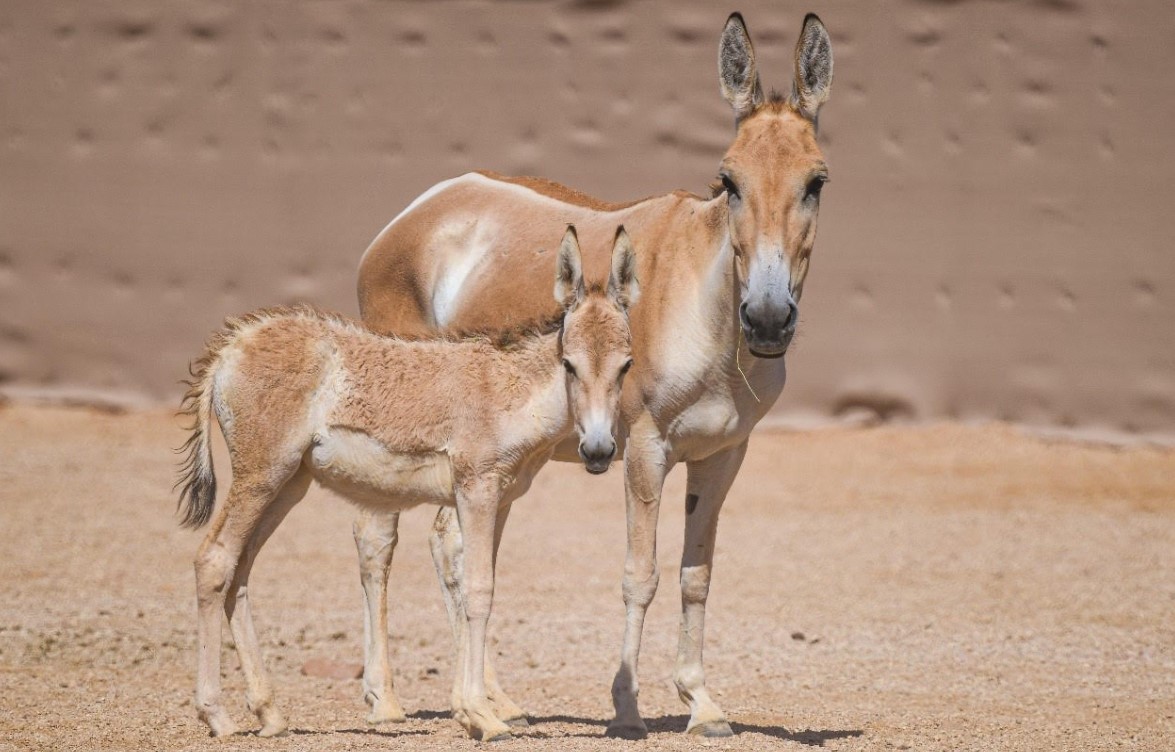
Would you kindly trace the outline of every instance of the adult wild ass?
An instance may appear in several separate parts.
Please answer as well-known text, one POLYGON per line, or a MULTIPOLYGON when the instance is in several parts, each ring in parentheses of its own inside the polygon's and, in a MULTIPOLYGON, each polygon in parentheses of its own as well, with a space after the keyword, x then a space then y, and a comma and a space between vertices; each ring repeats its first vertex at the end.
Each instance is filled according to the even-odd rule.
MULTIPOLYGON (((610 227, 623 223, 643 250, 638 264, 646 301, 631 317, 635 366, 623 393, 622 418, 628 432, 625 462, 628 549, 622 586, 627 615, 620 665, 611 689, 616 713, 608 734, 640 738, 648 733, 638 710, 637 663, 644 616, 657 588, 656 525, 664 478, 677 462, 687 464, 686 529, 680 579, 683 612, 674 682, 691 711, 687 731, 713 736, 732 734, 727 719, 706 691, 702 662, 704 618, 719 510, 744 458, 750 431, 775 402, 785 383, 785 354, 797 328, 798 308, 814 244, 820 195, 829 173, 816 139, 817 115, 830 93, 833 65, 829 35, 815 14, 805 17, 794 54, 794 75, 789 95, 764 97, 749 35, 740 14, 733 14, 722 31, 718 59, 722 94, 735 111, 735 136, 721 163, 712 198, 676 192, 627 204, 608 204, 546 180, 474 172, 439 184, 424 193, 386 227, 367 250, 360 264, 358 290, 363 321, 373 330, 413 335, 472 324, 509 327, 549 309, 544 280, 532 265, 532 251, 557 226, 574 222, 585 239, 603 236, 610 227)), ((384 624, 385 591, 397 523, 394 515, 364 515, 355 526, 370 624, 384 624)), ((460 645, 459 538, 451 512, 440 510, 432 546, 460 645)), ((366 695, 375 721, 399 718, 387 664, 386 638, 368 641, 366 695)), ((490 675, 490 695, 502 719, 523 722, 523 712, 503 694, 490 675)), ((598 270, 607 262, 603 249, 588 244, 585 265, 598 270)), ((574 445, 557 450, 556 459, 575 460, 574 445)), ((454 687, 453 708, 463 707, 460 685, 454 687)))
POLYGON ((305 308, 273 309, 232 320, 209 343, 185 400, 185 412, 194 418, 181 494, 186 525, 199 526, 212 517, 215 487, 210 448, 210 422, 215 413, 231 455, 232 483, 195 558, 199 645, 197 711, 216 736, 234 732, 234 724, 222 704, 220 689, 221 608, 227 616, 247 682, 249 707, 262 720, 262 737, 286 730, 263 666, 249 608, 248 578, 259 550, 314 479, 365 509, 399 510, 425 502, 455 507, 464 546, 462 601, 467 624, 460 720, 472 737, 485 740, 509 737, 509 729, 489 706, 483 681, 486 626, 491 607, 497 546, 510 508, 562 440, 578 438, 579 454, 591 473, 605 472, 617 450, 614 438, 623 377, 632 363, 627 309, 638 295, 633 249, 622 228, 617 233, 607 288, 585 286, 576 234, 569 227, 558 254, 555 297, 563 309, 531 330, 517 330, 494 341, 485 337, 408 340, 374 334, 349 321, 305 308))

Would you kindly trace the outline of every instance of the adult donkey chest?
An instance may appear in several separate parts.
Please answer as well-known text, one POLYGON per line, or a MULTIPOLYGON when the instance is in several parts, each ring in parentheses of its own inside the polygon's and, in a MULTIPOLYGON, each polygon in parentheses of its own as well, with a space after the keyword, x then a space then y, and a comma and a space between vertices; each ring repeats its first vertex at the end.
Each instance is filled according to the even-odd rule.
MULTIPOLYGON (((623 589, 627 618, 621 660, 612 691, 616 714, 608 733, 633 738, 647 733, 637 707, 637 662, 644 616, 657 588, 656 525, 664 477, 677 462, 687 462, 687 517, 681 575, 683 614, 674 681, 691 712, 688 731, 710 735, 730 735, 730 725, 705 688, 702 659, 705 608, 719 511, 743 459, 750 430, 780 395, 787 374, 783 359, 798 325, 798 308, 814 243, 820 194, 829 174, 815 136, 816 117, 831 88, 832 60, 829 36, 815 15, 806 16, 796 47, 790 95, 765 98, 743 18, 735 13, 722 30, 718 58, 721 90, 736 115, 735 137, 720 164, 714 195, 708 199, 678 192, 629 204, 608 204, 546 180, 477 173, 447 181, 425 193, 377 236, 360 265, 359 296, 364 323, 378 331, 413 333, 448 326, 509 326, 549 308, 549 280, 534 273, 534 261, 556 229, 573 222, 586 242, 585 275, 602 279, 607 263, 605 239, 616 225, 623 223, 641 248, 638 276, 645 292, 631 322, 635 365, 624 389, 622 413, 628 436, 624 452, 628 544, 623 589)), ((360 549, 393 537, 394 519, 365 519, 356 527, 360 549)), ((434 545, 440 572, 456 571, 456 548, 434 545)), ((452 542, 454 520, 438 517, 441 537, 452 542)), ((461 607, 448 578, 450 608, 461 607)), ((504 714, 521 713, 503 698, 504 714)))

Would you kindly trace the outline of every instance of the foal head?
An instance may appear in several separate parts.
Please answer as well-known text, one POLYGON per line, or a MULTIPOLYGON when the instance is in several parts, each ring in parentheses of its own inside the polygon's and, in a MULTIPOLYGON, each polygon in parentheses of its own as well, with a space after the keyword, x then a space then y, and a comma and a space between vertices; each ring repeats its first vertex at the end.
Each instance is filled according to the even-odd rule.
POLYGON ((633 246, 623 227, 618 228, 614 242, 609 279, 606 287, 586 286, 583 279, 580 249, 574 227, 568 226, 558 256, 554 291, 556 299, 565 309, 561 346, 570 409, 579 440, 579 453, 588 471, 594 474, 605 473, 617 451, 615 436, 623 378, 632 364, 631 334, 628 319, 628 309, 639 295, 633 246))
POLYGON ((739 315, 743 332, 752 353, 763 358, 784 355, 797 327, 799 301, 815 237, 821 188, 828 179, 828 170, 815 137, 818 111, 829 96, 833 67, 830 39, 820 19, 812 13, 805 18, 794 55, 794 78, 790 95, 765 98, 759 79, 750 38, 740 14, 729 17, 720 41, 719 68, 722 92, 736 114, 736 137, 721 163, 719 176, 728 206, 728 230, 737 265, 741 289, 739 315))

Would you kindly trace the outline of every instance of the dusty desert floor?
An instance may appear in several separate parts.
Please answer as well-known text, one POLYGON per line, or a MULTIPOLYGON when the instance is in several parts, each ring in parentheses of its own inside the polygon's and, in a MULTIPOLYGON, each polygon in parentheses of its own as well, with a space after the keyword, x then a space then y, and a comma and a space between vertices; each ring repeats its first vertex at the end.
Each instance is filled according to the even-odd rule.
MULTIPOLYGON (((739 734, 732 740, 701 741, 681 735, 686 719, 670 682, 678 616, 676 576, 683 516, 683 471, 674 472, 666 492, 661 525, 661 590, 648 619, 641 671, 643 711, 653 732, 643 743, 603 739, 623 619, 619 588, 625 541, 620 473, 593 478, 574 466, 549 466, 510 520, 501 558, 493 647, 507 689, 533 716, 533 727, 494 749, 906 749, 921 750, 1172 749, 1175 740, 1175 452, 1045 442, 1005 426, 945 426, 758 434, 723 516, 708 622, 707 664, 710 686, 739 734)), ((394 569, 392 645, 398 691, 411 719, 400 726, 368 728, 357 681, 304 677, 299 669, 310 658, 357 662, 361 648, 360 593, 350 534, 351 508, 318 490, 296 509, 259 559, 252 586, 266 659, 293 732, 273 741, 246 735, 211 741, 192 710, 195 626, 191 558, 200 537, 175 525, 172 448, 182 441, 176 422, 166 413, 123 414, 8 406, 0 415, 0 750, 196 749, 223 750, 464 749, 476 747, 447 716, 450 640, 425 541, 432 510, 406 514, 394 569)), ((234 654, 226 652, 226 690, 237 721, 252 729, 234 654)))

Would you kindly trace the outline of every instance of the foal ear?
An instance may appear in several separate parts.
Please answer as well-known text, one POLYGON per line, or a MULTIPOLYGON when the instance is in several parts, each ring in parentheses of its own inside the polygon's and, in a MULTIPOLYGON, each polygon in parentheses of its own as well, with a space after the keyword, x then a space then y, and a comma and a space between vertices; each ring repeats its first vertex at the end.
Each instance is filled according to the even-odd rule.
POLYGON ((718 62, 722 95, 734 110, 736 123, 752 113, 765 100, 755 62, 752 44, 741 14, 736 12, 729 17, 721 34, 718 62))
POLYGON ((608 297, 625 310, 637 302, 640 292, 636 269, 636 259, 635 250, 625 229, 622 225, 617 228, 612 255, 611 268, 607 289, 608 297))
POLYGON ((565 308, 571 308, 582 300, 585 294, 585 289, 582 271, 581 254, 576 231, 573 225, 568 225, 559 250, 556 265, 556 276, 554 290, 554 296, 557 302, 565 308))
POLYGON ((829 97, 833 73, 833 59, 830 38, 821 20, 813 13, 809 13, 805 18, 795 51, 795 75, 791 100, 792 105, 806 118, 815 124, 820 107, 829 97))

